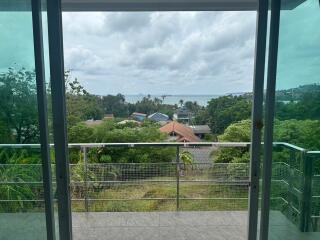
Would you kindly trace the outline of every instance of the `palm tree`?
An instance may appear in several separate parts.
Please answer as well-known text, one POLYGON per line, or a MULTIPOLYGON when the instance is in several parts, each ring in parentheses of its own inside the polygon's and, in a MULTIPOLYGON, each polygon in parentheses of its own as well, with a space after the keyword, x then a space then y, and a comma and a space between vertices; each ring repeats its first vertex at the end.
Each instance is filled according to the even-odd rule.
POLYGON ((182 107, 184 103, 184 101, 185 100, 181 99, 179 101, 180 106, 182 107))

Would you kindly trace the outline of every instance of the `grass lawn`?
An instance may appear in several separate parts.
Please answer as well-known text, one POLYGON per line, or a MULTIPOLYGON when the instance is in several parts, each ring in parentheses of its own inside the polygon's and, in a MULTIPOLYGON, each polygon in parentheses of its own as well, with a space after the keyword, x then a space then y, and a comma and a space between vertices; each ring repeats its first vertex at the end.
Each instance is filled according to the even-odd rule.
MULTIPOLYGON (((172 211, 176 210, 176 182, 167 183, 159 182, 154 183, 146 182, 148 183, 129 184, 121 184, 95 189, 90 188, 88 195, 89 203, 89 211, 123 212, 128 211, 172 211)), ((246 210, 248 206, 248 186, 235 186, 207 183, 181 182, 179 198, 180 210, 193 211, 226 210, 246 210)), ((85 211, 85 204, 84 200, 72 200, 72 211, 85 211)), ((73 195, 73 199, 77 198, 73 195)))

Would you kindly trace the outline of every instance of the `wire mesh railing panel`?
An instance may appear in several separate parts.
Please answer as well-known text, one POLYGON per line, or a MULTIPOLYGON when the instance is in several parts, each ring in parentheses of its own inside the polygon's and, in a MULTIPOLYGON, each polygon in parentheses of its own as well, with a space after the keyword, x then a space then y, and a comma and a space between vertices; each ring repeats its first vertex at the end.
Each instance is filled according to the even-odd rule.
POLYGON ((203 166, 201 164, 207 164, 211 164, 212 162, 213 153, 217 150, 217 147, 211 146, 207 147, 209 146, 203 147, 198 146, 196 147, 182 147, 180 148, 180 152, 187 152, 191 154, 193 158, 193 162, 196 164, 200 164, 199 166, 203 166))
POLYGON ((272 179, 274 180, 278 180, 289 181, 290 173, 290 165, 284 162, 274 162, 272 165, 272 179))
POLYGON ((184 211, 237 211, 241 211, 248 210, 248 199, 246 198, 242 198, 218 199, 214 198, 216 199, 199 199, 195 201, 196 200, 190 199, 181 199, 180 202, 180 209, 184 211))
POLYGON ((310 213, 311 217, 311 230, 314 231, 320 231, 320 160, 319 153, 317 154, 311 154, 310 159, 312 162, 312 178, 311 199, 311 209, 310 213))
POLYGON ((174 180, 176 173, 176 165, 173 163, 121 163, 119 164, 116 163, 112 164, 87 164, 87 168, 86 171, 90 181, 104 182, 115 181, 143 181, 147 179, 156 181, 159 179, 163 180, 164 176, 168 180, 174 180))
POLYGON ((271 194, 271 209, 280 211, 293 223, 301 230, 306 228, 308 211, 307 188, 306 186, 307 182, 307 169, 306 164, 308 163, 306 160, 305 150, 288 144, 282 144, 278 145, 274 145, 273 154, 271 194))
POLYGON ((40 164, 0 164, 0 181, 3 182, 42 182, 42 165, 40 164))
MULTIPOLYGON (((146 205, 150 207, 150 211, 161 209, 162 210, 171 210, 173 201, 177 206, 177 201, 188 201, 187 210, 194 206, 193 210, 197 210, 198 201, 208 200, 210 202, 220 202, 216 207, 210 208, 203 207, 202 209, 210 210, 221 209, 219 210, 242 209, 243 203, 239 204, 234 201, 242 201, 248 198, 248 178, 249 164, 194 163, 190 164, 178 163, 131 163, 85 164, 81 163, 74 165, 70 165, 71 187, 71 198, 77 202, 86 201, 85 206, 86 210, 95 209, 110 211, 114 209, 118 211, 127 211, 129 202, 135 205, 133 209, 137 210, 140 205, 140 211, 146 210, 146 206, 137 202, 143 201, 146 205), (225 209, 222 207, 223 203, 223 199, 228 200, 229 207, 225 209), (150 200, 153 204, 146 204, 150 200), (119 206, 115 208, 117 201, 119 206), (122 210, 120 206, 124 206, 122 210)), ((83 209, 83 204, 77 204, 73 203, 75 211, 83 209)))
POLYGON ((44 207, 44 192, 42 178, 42 168, 40 164, 0 164, 0 212, 19 212, 28 210, 33 211, 43 211, 44 207))
POLYGON ((249 164, 245 163, 213 163, 191 164, 185 164, 181 163, 179 166, 180 172, 180 176, 181 180, 191 180, 198 181, 205 180, 219 182, 219 181, 223 182, 232 181, 243 181, 247 182, 249 179, 249 164))
MULTIPOLYGON (((70 165, 70 189, 71 197, 75 211, 81 211, 84 207, 86 210, 95 209, 110 211, 116 210, 120 211, 123 205, 123 211, 130 209, 136 209, 147 210, 145 205, 149 206, 151 211, 159 209, 166 210, 172 209, 172 203, 177 201, 177 182, 179 182, 179 200, 181 204, 180 208, 184 210, 189 209, 197 210, 199 206, 200 202, 205 203, 201 209, 208 210, 240 210, 247 206, 249 175, 249 164, 239 163, 194 163, 190 164, 178 163, 119 163, 97 164, 87 164, 81 163, 70 165), (130 203, 135 203, 135 207, 129 208, 130 203), (146 202, 145 204, 137 203, 140 201, 146 202), (153 204, 147 203, 150 200, 153 204)), ((287 176, 287 165, 282 163, 276 163, 274 167, 275 179, 272 181, 278 181, 279 185, 276 192, 273 192, 272 198, 276 201, 282 201, 281 205, 287 197, 287 185, 283 183, 287 176)), ((34 194, 28 199, 37 201, 42 198, 42 182, 37 182, 39 189, 33 189, 32 182, 28 183, 28 179, 24 179, 24 183, 34 194)), ((19 168, 27 169, 39 177, 41 170, 41 165, 23 165, 19 168)), ((280 206, 279 211, 285 208, 280 206)))
MULTIPOLYGON (((149 146, 121 146, 114 145, 112 149, 104 146, 100 146, 103 151, 111 157, 103 160, 118 159, 113 157, 111 153, 116 152, 120 157, 122 149, 126 148, 126 151, 134 150, 136 159, 125 159, 121 158, 121 162, 131 162, 129 163, 93 163, 95 159, 89 149, 92 145, 73 149, 73 161, 79 163, 70 165, 70 192, 73 211, 160 211, 187 210, 243 210, 248 208, 249 170, 248 145, 226 145, 229 149, 221 154, 222 158, 217 159, 217 152, 224 148, 212 145, 192 146, 170 146, 170 156, 163 161, 157 150, 163 147, 159 144, 148 157, 143 157, 144 163, 140 162, 143 153, 149 146), (227 161, 231 154, 236 157, 240 152, 243 156, 238 163, 227 161)), ((280 144, 274 152, 272 167, 271 209, 280 211, 292 222, 298 226, 307 219, 311 219, 310 224, 312 231, 320 231, 320 164, 319 153, 310 153, 300 149, 280 144), (308 163, 312 165, 311 174, 308 169, 308 163), (307 193, 309 188, 311 193, 307 193)), ((11 211, 37 210, 43 208, 42 164, 1 164, 0 169, 0 212, 11 211)), ((55 164, 52 168, 53 194, 56 198, 55 164)), ((93 150, 98 147, 92 146, 93 150)))
POLYGON ((248 185, 241 183, 229 183, 219 183, 197 182, 180 182, 180 210, 203 210, 208 211, 217 210, 221 211, 238 210, 247 210, 248 194, 248 185))

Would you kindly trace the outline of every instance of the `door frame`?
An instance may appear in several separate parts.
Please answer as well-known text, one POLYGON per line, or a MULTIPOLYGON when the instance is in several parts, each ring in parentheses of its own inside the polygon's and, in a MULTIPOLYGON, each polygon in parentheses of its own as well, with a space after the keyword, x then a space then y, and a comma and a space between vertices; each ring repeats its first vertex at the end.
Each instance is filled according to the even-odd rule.
MULTIPOLYGON (((62 15, 61 0, 47 2, 49 45, 50 73, 51 77, 52 104, 53 114, 53 125, 56 167, 59 231, 60 240, 72 240, 72 235, 71 203, 69 187, 69 167, 67 134, 66 121, 66 111, 64 69, 63 44, 62 23, 62 15)), ((263 123, 263 103, 266 43, 268 8, 268 1, 264 0, 258 0, 256 24, 255 59, 253 81, 253 92, 252 123, 251 145, 250 150, 251 155, 250 164, 250 177, 248 223, 248 240, 257 240, 257 234, 259 190, 261 147, 261 139, 263 123)), ((150 4, 146 3, 138 6, 133 3, 129 5, 123 5, 115 10, 118 11, 151 11, 150 4)), ((186 11, 181 4, 174 8, 168 3, 157 9, 156 5, 152 5, 152 11, 186 11)), ((199 2, 189 6, 188 11, 208 11, 208 6, 204 3, 199 2)), ((32 2, 37 1, 41 0, 32 0, 32 2)))
POLYGON ((267 79, 266 94, 265 119, 264 142, 264 151, 262 179, 262 193, 261 210, 260 233, 260 240, 268 240, 269 226, 270 198, 271 190, 272 164, 273 140, 273 132, 275 109, 275 92, 276 88, 277 66, 278 52, 279 30, 280 19, 281 1, 279 0, 271 0, 271 6, 270 29, 269 39, 268 60, 267 79))

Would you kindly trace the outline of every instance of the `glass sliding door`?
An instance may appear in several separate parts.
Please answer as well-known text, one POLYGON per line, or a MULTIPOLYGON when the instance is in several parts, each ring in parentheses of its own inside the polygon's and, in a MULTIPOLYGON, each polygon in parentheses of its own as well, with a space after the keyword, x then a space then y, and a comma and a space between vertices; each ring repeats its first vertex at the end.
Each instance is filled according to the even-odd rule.
MULTIPOLYGON (((250 174, 249 144, 239 142, 250 142, 251 94, 228 95, 225 89, 231 92, 246 84, 249 93, 252 89, 253 59, 256 14, 252 12, 193 12, 63 12, 63 21, 65 61, 66 77, 66 102, 69 151, 73 239, 110 239, 119 238, 128 240, 135 239, 247 239, 249 178, 250 174), (207 134, 206 139, 195 137, 192 130, 189 137, 170 129, 179 127, 185 130, 210 124, 209 115, 200 116, 198 109, 212 116, 226 110, 230 104, 234 107, 228 111, 243 112, 241 116, 222 121, 228 117, 222 116, 207 134), (225 47, 216 42, 224 42, 225 35, 230 39, 225 47), (164 116, 164 120, 152 120, 155 115, 164 116), (219 137, 219 141, 210 133, 212 129, 219 137), (241 58, 243 65, 239 66, 239 61, 233 58, 241 58), (84 26, 83 19, 91 19, 84 26), (210 72, 215 65, 219 70, 210 72), (227 95, 214 97, 214 93, 227 95), (230 60, 228 52, 234 55, 230 60), (189 146, 187 142, 197 142, 189 146), (235 142, 228 146, 227 141, 235 142), (232 77, 239 78, 238 83, 232 77), (233 32, 232 39, 228 33, 233 32)), ((255 99, 255 120, 260 121, 259 106, 262 102, 264 54, 265 47, 258 43, 257 85, 255 89, 259 92, 255 99)), ((259 145, 259 126, 255 129, 254 164, 253 171, 259 171, 259 145)), ((266 24, 267 3, 262 10, 260 22, 266 24)), ((254 212, 258 206, 251 203, 252 225, 256 223, 254 212)), ((258 198, 255 192, 258 181, 255 177, 251 197, 258 198)), ((262 26, 258 41, 265 40, 262 26)), ((250 236, 255 235, 255 230, 250 228, 250 236)))
MULTIPOLYGON (((47 239, 47 232, 53 231, 52 227, 46 228, 50 209, 45 207, 45 201, 48 197, 51 189, 43 182, 49 180, 50 162, 44 156, 44 128, 42 124, 46 119, 41 104, 46 109, 46 102, 41 100, 45 95, 46 86, 39 87, 42 79, 39 69, 39 58, 39 49, 42 44, 42 37, 39 32, 41 25, 38 25, 38 29, 34 32, 35 23, 32 14, 31 0, 20 1, 0 2, 0 29, 1 33, 0 58, 0 227, 0 239, 16 240, 21 239, 32 240, 53 239, 52 235, 47 239), (47 164, 47 169, 42 165, 47 164)), ((46 145, 48 151, 49 146, 46 145)))
POLYGON ((269 218, 268 239, 319 239, 320 235, 320 193, 319 189, 320 143, 320 84, 320 56, 320 33, 318 29, 320 22, 320 9, 318 0, 308 0, 292 9, 287 7, 292 1, 281 2, 277 60, 276 71, 275 106, 274 113, 273 140, 271 171, 271 181, 269 201, 269 218))

